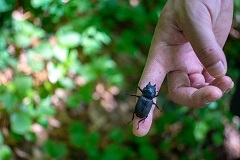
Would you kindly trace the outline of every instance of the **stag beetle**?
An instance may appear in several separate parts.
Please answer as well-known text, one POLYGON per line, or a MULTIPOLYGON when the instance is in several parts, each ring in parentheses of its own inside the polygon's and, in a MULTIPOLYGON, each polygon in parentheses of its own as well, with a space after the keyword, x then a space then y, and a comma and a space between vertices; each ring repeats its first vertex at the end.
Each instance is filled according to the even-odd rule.
POLYGON ((128 94, 128 95, 137 97, 138 98, 137 102, 135 106, 135 108, 131 121, 128 122, 127 124, 128 124, 133 121, 134 117, 134 115, 135 113, 137 117, 141 118, 138 123, 137 131, 139 128, 139 123, 143 121, 144 122, 146 118, 147 118, 153 104, 160 110, 161 110, 157 105, 157 104, 153 102, 153 98, 157 97, 159 95, 156 95, 156 83, 155 85, 151 85, 150 82, 142 89, 139 87, 137 88, 141 91, 142 95, 141 96, 130 94, 128 94))

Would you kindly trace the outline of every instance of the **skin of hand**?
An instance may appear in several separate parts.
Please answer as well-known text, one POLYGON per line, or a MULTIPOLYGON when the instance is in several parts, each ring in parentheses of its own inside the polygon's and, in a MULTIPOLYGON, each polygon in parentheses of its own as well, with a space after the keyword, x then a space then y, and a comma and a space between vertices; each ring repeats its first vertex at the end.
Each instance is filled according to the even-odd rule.
MULTIPOLYGON (((226 58, 222 49, 226 41, 231 27, 233 14, 233 0, 168 0, 165 5, 162 11, 157 25, 155 31, 145 67, 139 83, 140 88, 144 88, 149 82, 152 84, 156 84, 158 91, 167 75, 169 94, 171 100, 178 104, 191 107, 202 107, 219 99, 233 88, 234 84, 230 77, 226 76, 227 66, 226 58)), ((133 123, 133 133, 137 136, 142 136, 146 135, 151 127, 154 107, 154 105, 144 123, 141 122, 138 131, 137 128, 139 118, 135 116, 133 123)), ((153 102, 157 102, 155 98, 153 102)))

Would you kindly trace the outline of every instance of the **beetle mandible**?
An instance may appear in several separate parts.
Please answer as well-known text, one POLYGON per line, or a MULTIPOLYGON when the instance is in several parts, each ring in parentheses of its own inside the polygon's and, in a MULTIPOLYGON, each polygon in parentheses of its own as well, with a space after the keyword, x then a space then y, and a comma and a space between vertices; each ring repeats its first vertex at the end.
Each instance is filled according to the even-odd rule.
POLYGON ((135 106, 135 108, 131 121, 128 122, 128 124, 133 121, 134 117, 134 115, 135 113, 137 117, 142 118, 138 121, 138 125, 137 130, 139 129, 139 123, 143 121, 144 122, 146 118, 147 118, 153 104, 160 110, 161 110, 157 105, 157 104, 153 102, 153 98, 157 97, 158 95, 156 93, 156 83, 155 85, 151 85, 150 82, 142 89, 139 87, 137 88, 141 91, 142 95, 140 96, 132 94, 128 94, 131 96, 134 96, 138 98, 137 102, 135 106))

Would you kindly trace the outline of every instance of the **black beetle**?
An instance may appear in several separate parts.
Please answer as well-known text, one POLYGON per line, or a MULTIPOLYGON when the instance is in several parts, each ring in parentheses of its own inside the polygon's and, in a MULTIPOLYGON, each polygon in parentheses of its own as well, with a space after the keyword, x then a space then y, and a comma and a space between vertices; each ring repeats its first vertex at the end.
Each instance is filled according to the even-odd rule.
POLYGON ((137 117, 141 118, 138 123, 138 126, 137 131, 139 128, 139 123, 143 121, 147 118, 153 104, 160 110, 160 109, 157 105, 157 104, 153 102, 153 98, 157 97, 158 95, 156 93, 156 83, 155 85, 151 85, 150 82, 142 89, 139 86, 138 88, 142 93, 142 95, 141 96, 130 94, 127 95, 138 97, 136 98, 138 98, 137 102, 135 106, 135 108, 131 121, 128 122, 128 124, 133 121, 134 117, 134 115, 135 113, 137 117))

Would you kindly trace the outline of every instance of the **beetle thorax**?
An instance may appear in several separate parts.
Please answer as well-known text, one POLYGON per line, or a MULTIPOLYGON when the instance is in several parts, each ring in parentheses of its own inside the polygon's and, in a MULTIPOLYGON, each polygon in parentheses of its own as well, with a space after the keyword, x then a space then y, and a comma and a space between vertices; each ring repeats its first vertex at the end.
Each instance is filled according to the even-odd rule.
POLYGON ((150 83, 145 87, 143 88, 142 95, 143 96, 149 99, 153 99, 155 97, 156 93, 156 85, 153 85, 153 87, 150 83))

